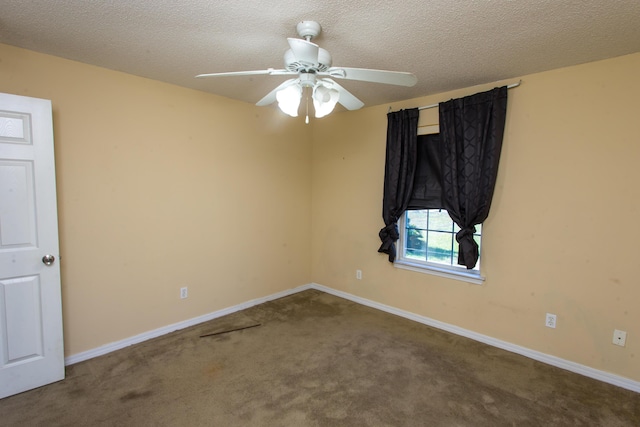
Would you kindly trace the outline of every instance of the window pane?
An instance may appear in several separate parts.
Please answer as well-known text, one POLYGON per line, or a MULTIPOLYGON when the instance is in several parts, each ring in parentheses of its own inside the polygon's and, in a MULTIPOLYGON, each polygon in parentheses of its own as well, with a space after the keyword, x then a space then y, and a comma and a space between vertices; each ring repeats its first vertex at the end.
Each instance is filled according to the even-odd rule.
MULTIPOLYGON (((433 209, 429 210, 407 210, 400 223, 404 226, 401 232, 401 237, 398 248, 401 258, 420 263, 435 263, 460 269, 464 267, 457 265, 459 246, 455 237, 460 228, 454 224, 446 210, 433 209)), ((480 249, 482 226, 477 224, 474 238, 480 249)), ((473 269, 479 271, 479 261, 473 269)))
POLYGON ((426 256, 426 232, 421 230, 413 229, 409 228, 406 230, 405 239, 406 243, 405 256, 408 258, 416 259, 425 260, 426 256))
POLYGON ((445 232, 429 231, 428 234, 428 238, 427 261, 441 263, 450 264, 451 262, 452 252, 453 234, 445 232))
MULTIPOLYGON (((458 266, 459 245, 456 240, 453 249, 452 257, 451 261, 451 265, 458 266)), ((455 241, 455 236, 454 239, 455 241)))
POLYGON ((406 228, 416 228, 424 230, 428 229, 427 228, 427 222, 428 210, 411 210, 406 212, 406 228))
POLYGON ((450 217, 446 210, 429 210, 429 230, 436 230, 450 232, 452 231, 453 222, 450 217))

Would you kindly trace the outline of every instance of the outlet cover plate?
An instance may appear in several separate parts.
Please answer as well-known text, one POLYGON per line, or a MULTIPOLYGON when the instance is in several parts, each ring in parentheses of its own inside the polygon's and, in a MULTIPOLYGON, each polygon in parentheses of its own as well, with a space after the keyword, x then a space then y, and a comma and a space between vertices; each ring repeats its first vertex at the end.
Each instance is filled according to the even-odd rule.
POLYGON ((618 345, 624 347, 626 343, 626 331, 614 330, 613 338, 612 342, 614 343, 612 344, 618 345))
POLYGON ((549 327, 550 328, 556 328, 556 320, 557 322, 556 316, 555 314, 547 313, 546 315, 545 322, 545 326, 549 327))

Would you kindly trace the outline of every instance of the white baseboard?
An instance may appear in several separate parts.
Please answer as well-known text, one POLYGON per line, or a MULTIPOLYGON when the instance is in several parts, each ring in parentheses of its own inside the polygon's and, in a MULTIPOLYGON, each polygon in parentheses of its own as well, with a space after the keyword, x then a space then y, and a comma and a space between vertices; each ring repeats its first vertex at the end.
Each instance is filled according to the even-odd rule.
POLYGON ((264 297, 256 299, 217 311, 163 327, 115 342, 110 343, 93 349, 72 355, 65 358, 65 365, 70 365, 96 357, 139 343, 176 331, 227 315, 263 303, 291 295, 311 288, 311 285, 304 285, 299 287, 280 292, 264 297))
POLYGON ((69 365, 90 359, 188 327, 230 314, 259 304, 291 295, 309 289, 314 289, 346 299, 356 303, 386 312, 480 342, 530 358, 537 361, 623 388, 640 393, 640 382, 606 372, 517 345, 433 319, 330 288, 316 283, 311 283, 243 303, 237 305, 150 331, 119 341, 108 344, 83 352, 65 358, 65 364, 69 365))
POLYGON ((607 383, 640 393, 640 382, 573 362, 554 356, 543 353, 459 327, 433 319, 399 309, 324 286, 313 282, 309 287, 324 292, 367 306, 405 318, 480 342, 530 358, 534 360, 607 383))

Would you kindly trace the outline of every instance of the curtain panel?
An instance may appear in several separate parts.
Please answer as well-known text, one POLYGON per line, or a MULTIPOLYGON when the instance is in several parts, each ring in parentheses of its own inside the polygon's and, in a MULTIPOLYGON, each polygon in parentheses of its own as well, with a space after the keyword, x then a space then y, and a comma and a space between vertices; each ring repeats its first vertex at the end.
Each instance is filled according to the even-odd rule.
POLYGON ((382 243, 377 252, 388 254, 389 262, 394 262, 396 257, 396 248, 395 243, 399 237, 397 221, 406 209, 412 195, 417 156, 417 137, 419 110, 415 108, 387 114, 388 123, 383 201, 383 210, 382 214, 385 225, 378 233, 382 243))
POLYGON ((456 236, 459 246, 458 264, 464 265, 469 269, 475 268, 479 255, 478 245, 473 238, 476 225, 484 222, 488 215, 494 191, 505 126, 507 99, 507 86, 462 98, 450 100, 439 104, 439 113, 442 178, 442 203, 452 219, 461 229, 456 236))

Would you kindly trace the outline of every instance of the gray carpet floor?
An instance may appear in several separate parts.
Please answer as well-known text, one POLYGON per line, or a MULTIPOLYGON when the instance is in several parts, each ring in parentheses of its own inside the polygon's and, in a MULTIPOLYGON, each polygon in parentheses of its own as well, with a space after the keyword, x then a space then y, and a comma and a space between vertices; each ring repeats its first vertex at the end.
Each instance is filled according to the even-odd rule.
POLYGON ((399 426, 640 426, 640 394, 555 368, 523 357, 314 290, 309 290, 67 367, 66 380, 0 400, 0 426, 399 426), (201 338, 205 334, 250 326, 260 323, 257 327, 201 338))

